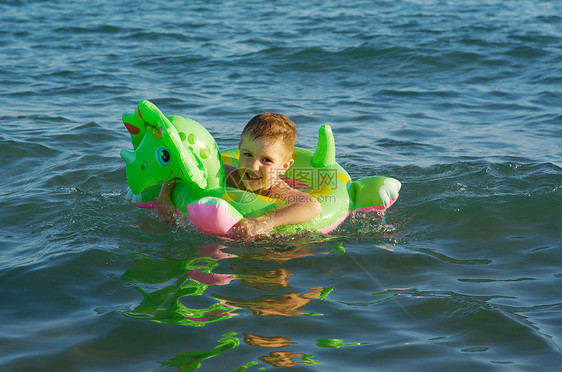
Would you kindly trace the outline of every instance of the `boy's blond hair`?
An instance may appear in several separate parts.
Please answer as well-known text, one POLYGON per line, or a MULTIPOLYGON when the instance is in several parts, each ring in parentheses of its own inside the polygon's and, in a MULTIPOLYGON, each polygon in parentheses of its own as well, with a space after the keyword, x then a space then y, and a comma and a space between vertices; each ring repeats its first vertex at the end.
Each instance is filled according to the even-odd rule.
POLYGON ((247 124, 242 132, 242 136, 247 135, 253 139, 261 138, 268 142, 273 143, 280 141, 287 151, 290 158, 296 144, 297 132, 295 124, 285 115, 276 113, 266 112, 254 116, 247 124))

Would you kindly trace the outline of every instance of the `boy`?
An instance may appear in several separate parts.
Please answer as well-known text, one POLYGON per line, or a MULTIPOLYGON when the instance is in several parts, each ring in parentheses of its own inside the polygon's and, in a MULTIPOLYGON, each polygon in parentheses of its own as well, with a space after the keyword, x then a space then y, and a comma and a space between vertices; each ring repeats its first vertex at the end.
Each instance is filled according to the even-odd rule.
MULTIPOLYGON (((260 235, 266 235, 272 232, 275 227, 279 226, 304 222, 316 217, 322 210, 321 204, 313 197, 292 188, 280 178, 293 163, 292 154, 296 141, 297 134, 295 124, 284 115, 273 113, 262 113, 252 118, 242 132, 239 146, 240 154, 238 168, 225 164, 226 182, 230 186, 272 198, 281 199, 287 203, 284 207, 254 218, 244 218, 235 225, 233 230, 240 239, 247 239, 260 235)), ((175 208, 171 200, 171 196, 175 183, 171 182, 163 185, 157 201, 158 214, 160 219, 165 222, 172 221, 175 208)))

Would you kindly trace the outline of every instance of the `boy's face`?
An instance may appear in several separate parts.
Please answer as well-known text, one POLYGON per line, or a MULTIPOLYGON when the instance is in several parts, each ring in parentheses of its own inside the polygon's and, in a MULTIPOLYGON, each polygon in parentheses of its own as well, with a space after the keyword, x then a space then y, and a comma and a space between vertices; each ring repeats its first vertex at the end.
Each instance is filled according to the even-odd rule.
POLYGON ((291 153, 284 147, 280 141, 272 143, 268 142, 261 138, 254 139, 245 134, 239 144, 240 153, 238 169, 240 178, 247 190, 255 192, 264 191, 268 190, 277 180, 280 175, 284 174, 287 169, 293 164, 294 160, 290 158, 291 153))

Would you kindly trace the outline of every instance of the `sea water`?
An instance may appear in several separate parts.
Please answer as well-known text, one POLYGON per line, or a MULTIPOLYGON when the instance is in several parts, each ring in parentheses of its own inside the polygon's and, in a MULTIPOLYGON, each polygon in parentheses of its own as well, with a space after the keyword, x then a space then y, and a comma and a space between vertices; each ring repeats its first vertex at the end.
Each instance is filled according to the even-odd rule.
POLYGON ((244 371, 268 370, 283 367, 306 371, 558 371, 562 365, 562 110, 562 2, 537 0, 283 1, 13 1, 0 1, 0 153, 2 158, 0 260, 0 369, 8 371, 244 371), (118 157, 121 148, 131 149, 130 137, 120 119, 143 99, 152 100, 167 115, 189 116, 207 127, 223 150, 237 146, 242 126, 259 111, 283 112, 296 122, 299 132, 298 147, 315 148, 318 127, 330 123, 336 136, 337 158, 354 179, 375 175, 391 176, 403 182, 400 197, 384 216, 353 216, 332 233, 250 243, 226 241, 199 233, 195 229, 161 224, 154 214, 126 203, 125 163, 118 157))

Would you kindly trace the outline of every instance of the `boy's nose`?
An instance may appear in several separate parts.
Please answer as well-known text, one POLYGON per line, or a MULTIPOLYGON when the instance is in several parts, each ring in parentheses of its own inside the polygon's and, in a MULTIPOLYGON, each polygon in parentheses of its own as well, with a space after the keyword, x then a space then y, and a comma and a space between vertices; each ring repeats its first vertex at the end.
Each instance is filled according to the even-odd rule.
POLYGON ((252 163, 252 170, 257 171, 260 169, 260 164, 258 160, 254 160, 252 163))

